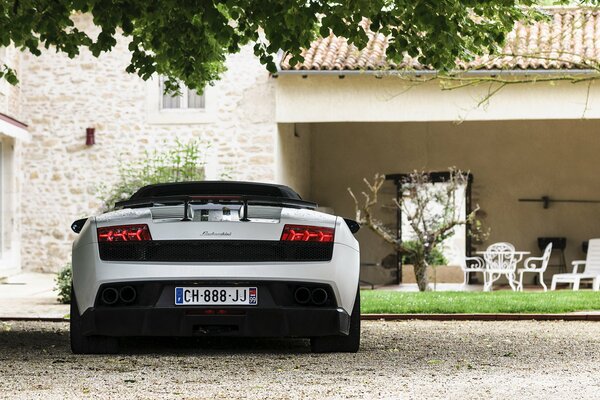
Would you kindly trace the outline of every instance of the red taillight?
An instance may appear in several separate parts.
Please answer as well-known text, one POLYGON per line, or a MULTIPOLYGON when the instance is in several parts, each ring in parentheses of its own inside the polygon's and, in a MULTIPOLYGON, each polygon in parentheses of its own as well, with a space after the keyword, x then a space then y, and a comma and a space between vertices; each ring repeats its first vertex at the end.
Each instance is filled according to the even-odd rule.
POLYGON ((285 224, 281 237, 281 241, 293 241, 316 242, 333 242, 334 238, 334 229, 330 228, 314 226, 296 225, 289 225, 285 224))
POLYGON ((97 229, 98 239, 99 242, 113 242, 136 241, 147 241, 152 240, 148 225, 144 224, 138 224, 134 225, 126 225, 102 227, 97 229))

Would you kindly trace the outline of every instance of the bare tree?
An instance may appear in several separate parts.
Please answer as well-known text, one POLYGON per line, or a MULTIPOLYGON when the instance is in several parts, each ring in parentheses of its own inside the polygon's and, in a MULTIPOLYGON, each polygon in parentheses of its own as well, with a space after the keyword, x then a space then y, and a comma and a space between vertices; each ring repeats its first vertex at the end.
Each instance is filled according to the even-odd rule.
POLYGON ((362 192, 364 199, 361 203, 350 188, 347 188, 355 203, 356 215, 357 222, 369 228, 394 248, 399 254, 408 254, 415 260, 414 269, 417 283, 420 291, 430 290, 427 272, 429 266, 428 261, 432 251, 446 239, 453 235, 457 226, 474 223, 479 205, 467 216, 461 218, 460 203, 465 200, 457 197, 461 188, 465 187, 468 181, 468 174, 451 167, 449 177, 442 185, 433 185, 430 179, 430 174, 422 171, 413 171, 402 183, 402 195, 400 199, 393 199, 395 206, 401 209, 413 231, 417 245, 412 248, 405 247, 395 232, 391 231, 380 221, 373 216, 373 207, 377 205, 379 200, 378 196, 386 175, 376 174, 371 182, 365 178, 364 182, 369 190, 362 192))

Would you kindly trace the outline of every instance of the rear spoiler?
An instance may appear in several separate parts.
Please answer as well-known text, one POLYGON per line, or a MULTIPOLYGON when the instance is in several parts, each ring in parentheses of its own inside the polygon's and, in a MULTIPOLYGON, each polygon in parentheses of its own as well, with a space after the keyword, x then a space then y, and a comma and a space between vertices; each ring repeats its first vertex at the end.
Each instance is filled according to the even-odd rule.
POLYGON ((184 204, 184 212, 182 221, 189 221, 188 212, 190 204, 224 203, 225 204, 242 204, 243 208, 243 217, 240 221, 249 221, 248 214, 248 205, 260 205, 307 209, 313 210, 317 208, 317 203, 302 200, 279 197, 266 196, 244 195, 200 195, 196 196, 190 195, 184 196, 169 196, 149 197, 122 201, 115 203, 115 208, 133 208, 150 207, 177 204, 184 204))

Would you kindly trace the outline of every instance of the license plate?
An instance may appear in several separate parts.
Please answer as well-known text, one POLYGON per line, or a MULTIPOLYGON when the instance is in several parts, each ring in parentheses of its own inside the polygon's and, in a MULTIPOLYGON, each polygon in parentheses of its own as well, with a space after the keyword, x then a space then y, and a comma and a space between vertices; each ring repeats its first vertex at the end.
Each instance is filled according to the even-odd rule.
POLYGON ((256 287, 175 287, 175 305, 257 305, 258 301, 256 287))

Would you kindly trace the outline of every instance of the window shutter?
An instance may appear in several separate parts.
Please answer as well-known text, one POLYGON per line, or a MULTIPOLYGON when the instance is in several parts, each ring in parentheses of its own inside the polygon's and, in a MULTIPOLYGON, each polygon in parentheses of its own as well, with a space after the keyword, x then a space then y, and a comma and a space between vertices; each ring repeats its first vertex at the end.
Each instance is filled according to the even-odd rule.
POLYGON ((204 94, 200 95, 196 90, 192 89, 188 89, 187 91, 188 101, 188 108, 205 108, 205 98, 204 94))
POLYGON ((175 109, 180 108, 181 104, 181 97, 179 96, 172 96, 163 92, 162 97, 162 108, 165 109, 175 109))
POLYGON ((161 104, 160 102, 161 109, 205 109, 205 94, 200 95, 196 90, 190 89, 183 85, 180 89, 180 95, 175 95, 168 93, 164 93, 164 77, 161 77, 159 87, 161 98, 161 104))

